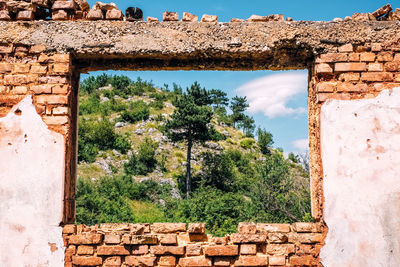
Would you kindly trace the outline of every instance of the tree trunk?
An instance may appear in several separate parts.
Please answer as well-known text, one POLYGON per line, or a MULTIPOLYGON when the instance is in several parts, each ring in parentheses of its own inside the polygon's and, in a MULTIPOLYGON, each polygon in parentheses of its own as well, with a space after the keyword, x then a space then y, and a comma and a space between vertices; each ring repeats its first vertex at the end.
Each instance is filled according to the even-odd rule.
POLYGON ((190 197, 191 189, 191 155, 192 145, 192 141, 190 138, 188 141, 187 155, 186 172, 186 193, 188 199, 190 197))

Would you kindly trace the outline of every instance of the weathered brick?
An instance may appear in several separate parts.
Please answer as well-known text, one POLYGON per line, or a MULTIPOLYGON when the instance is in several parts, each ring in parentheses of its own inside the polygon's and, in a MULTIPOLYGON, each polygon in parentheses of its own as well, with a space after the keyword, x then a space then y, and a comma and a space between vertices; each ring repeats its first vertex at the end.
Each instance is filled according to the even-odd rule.
POLYGON ((120 267, 121 265, 121 257, 117 256, 112 256, 114 257, 108 257, 105 259, 103 264, 102 267, 120 267))
POLYGON ((70 1, 64 0, 66 1, 55 1, 53 5, 52 6, 52 10, 60 10, 69 9, 74 10, 76 8, 75 3, 75 1, 70 1))
POLYGON ((0 54, 8 54, 13 52, 14 48, 13 44, 0 44, 0 54))
POLYGON ((12 90, 12 94, 21 95, 23 95, 27 93, 28 89, 26 86, 15 86, 12 90))
POLYGON ((157 259, 156 257, 146 256, 128 256, 126 257, 125 258, 125 263, 129 266, 155 266, 156 259, 157 259))
POLYGON ((12 72, 15 73, 28 73, 30 70, 31 65, 30 64, 26 64, 16 63, 14 64, 12 64, 12 72))
POLYGON ((338 51, 342 53, 345 52, 353 52, 353 48, 354 49, 352 44, 351 43, 343 45, 338 48, 338 51))
POLYGON ((361 61, 360 60, 360 53, 349 53, 348 57, 348 61, 353 62, 361 61))
POLYGON ((34 45, 30 47, 29 52, 33 54, 36 54, 41 53, 46 50, 46 46, 45 46, 41 44, 37 44, 39 45, 34 45))
POLYGON ((365 62, 373 62, 375 61, 375 57, 376 57, 375 53, 367 52, 365 52, 360 54, 360 61, 365 62))
POLYGON ((317 64, 315 68, 315 72, 318 74, 319 73, 328 74, 333 73, 333 69, 332 68, 329 64, 325 63, 319 63, 321 64, 317 64))
POLYGON ((369 64, 368 65, 368 71, 373 72, 381 72, 385 69, 383 69, 383 64, 379 63, 371 63, 369 64))
POLYGON ((351 73, 341 73, 339 76, 339 80, 342 81, 359 81, 360 79, 360 73, 353 73, 349 72, 351 73))
POLYGON ((322 245, 308 245, 302 244, 297 246, 296 247, 296 254, 299 255, 308 255, 306 254, 318 256, 322 247, 322 245))
MULTIPOLYGON (((68 123, 68 117, 66 116, 45 116, 44 115, 43 120, 47 125, 63 125, 68 123)), ((86 243, 87 244, 93 244, 91 243, 86 243)), ((71 243, 74 244, 78 244, 76 243, 71 243)), ((84 243, 82 243, 82 244, 86 244, 84 243)), ((87 242, 89 242, 88 240, 87 242)))
POLYGON ((98 9, 90 9, 86 17, 89 20, 100 20, 104 19, 104 16, 102 10, 98 9))
POLYGON ((269 265, 272 266, 285 266, 286 264, 286 257, 284 256, 270 256, 269 259, 269 265))
POLYGON ((197 22, 198 20, 198 16, 192 14, 187 12, 183 12, 182 20, 180 21, 187 22, 197 22))
POLYGON ((123 19, 123 15, 121 11, 117 9, 113 9, 111 10, 107 10, 106 15, 106 20, 121 20, 123 19))
POLYGON ((392 61, 393 61, 393 54, 390 52, 381 52, 379 53, 378 53, 377 57, 377 61, 381 62, 392 61))
POLYGON ((47 73, 47 66, 39 65, 32 65, 30 71, 32 73, 39 74, 43 74, 47 73))
POLYGON ((67 247, 65 251, 65 261, 67 262, 71 262, 72 260, 72 255, 73 257, 76 253, 76 247, 75 245, 71 245, 67 247))
POLYGON ((19 74, 16 75, 5 75, 4 80, 4 84, 7 85, 20 85, 29 83, 27 75, 19 74))
POLYGON ((295 253, 295 245, 293 244, 268 244, 266 248, 266 252, 269 254, 274 255, 287 255, 295 253))
POLYGON ((30 88, 30 90, 34 92, 36 94, 48 94, 52 93, 52 85, 50 84, 43 84, 39 85, 32 85, 30 88))
POLYGON ((309 266, 318 265, 318 261, 310 255, 307 255, 303 256, 291 256, 289 260, 289 262, 291 265, 298 266, 309 266))
POLYGON ((234 258, 230 257, 213 257, 214 261, 214 265, 212 266, 231 266, 231 262, 232 263, 234 258))
POLYGON ((240 247, 240 254, 245 255, 255 255, 257 252, 257 245, 253 244, 242 244, 240 247))
POLYGON ((238 246, 236 245, 217 245, 213 246, 208 246, 204 247, 204 251, 205 255, 210 256, 233 256, 238 255, 238 246))
POLYGON ((52 93, 55 94, 67 94, 70 89, 70 86, 68 85, 53 85, 52 88, 52 93))
POLYGON ((214 15, 210 15, 204 14, 201 19, 200 21, 203 22, 211 23, 215 23, 218 22, 218 16, 214 15))
POLYGON ((74 265, 83 266, 97 266, 102 264, 102 259, 101 257, 89 256, 90 257, 82 256, 73 256, 72 258, 72 262, 74 265))
POLYGON ((65 115, 69 113, 68 110, 69 112, 69 108, 67 107, 56 107, 52 109, 52 114, 57 115, 65 115))
POLYGON ((149 250, 148 245, 134 245, 133 247, 132 245, 132 250, 131 254, 134 255, 142 255, 147 254, 149 250))
POLYGON ((238 260, 236 262, 235 260, 234 266, 267 266, 268 264, 268 257, 266 256, 240 256, 238 260))
POLYGON ((44 77, 39 77, 39 82, 45 84, 65 84, 67 83, 67 79, 66 77, 56 76, 46 76, 44 77))
POLYGON ((176 245, 177 243, 177 235, 175 234, 163 234, 165 235, 160 235, 159 238, 161 244, 164 245, 176 245))
MULTIPOLYGON (((74 235, 70 236, 69 239, 69 243, 72 244, 78 244, 76 245, 83 244, 97 244, 101 243, 102 239, 102 235, 101 234, 97 234, 87 233, 86 234, 74 235)), ((52 118, 65 118, 65 116, 58 116, 56 117, 49 117, 52 118)))
POLYGON ((390 62, 386 62, 384 66, 386 71, 392 72, 396 72, 400 71, 400 61, 394 61, 390 62))
POLYGON ((150 247, 150 252, 155 255, 183 255, 185 251, 184 247, 172 246, 154 246, 150 247))
POLYGON ((378 81, 393 81, 393 73, 387 72, 364 72, 363 74, 362 72, 361 79, 363 81, 371 81, 369 82, 378 81))
POLYGON ((186 224, 184 223, 153 223, 155 224, 151 225, 151 230, 156 233, 171 233, 183 231, 186 231, 186 224))
POLYGON ((290 233, 289 236, 289 242, 291 243, 295 243, 297 242, 305 244, 320 243, 324 240, 324 238, 323 234, 319 233, 290 233))
POLYGON ((337 86, 337 82, 321 82, 316 85, 317 92, 334 92, 337 86))
POLYGON ((186 246, 186 255, 189 256, 197 256, 201 255, 201 253, 202 247, 200 245, 190 244, 186 246))
POLYGON ((12 70, 12 65, 8 63, 0 63, 0 73, 4 73, 11 72, 12 70))
POLYGON ((128 255, 131 253, 123 246, 118 245, 114 246, 99 246, 97 249, 97 254, 100 255, 128 255))
POLYGON ((156 235, 134 235, 132 236, 131 237, 130 244, 134 245, 149 244, 147 245, 156 244, 158 243, 158 239, 156 235))
POLYGON ((371 46, 371 51, 374 52, 378 52, 382 50, 382 45, 379 43, 372 43, 371 46))
POLYGON ((288 235, 283 233, 269 233, 267 239, 268 237, 268 241, 272 243, 286 243, 288 240, 288 235))
POLYGON ((328 53, 326 54, 322 54, 318 59, 317 57, 316 63, 325 63, 340 62, 344 62, 348 60, 348 55, 344 53, 328 53))
POLYGON ((335 72, 345 72, 362 71, 366 71, 367 67, 366 63, 336 63, 335 66, 335 72))
POLYGON ((286 233, 290 232, 290 224, 268 224, 258 223, 257 226, 257 231, 260 233, 264 233, 279 232, 286 233))
MULTIPOLYGON (((104 237, 104 242, 107 244, 119 244, 121 241, 121 236, 116 234, 106 234, 104 237)), ((53 114, 58 115, 60 114, 56 114, 60 111, 65 111, 64 115, 65 114, 68 112, 68 108, 66 107, 59 107, 58 106, 57 111, 55 107, 53 110, 53 114), (67 110, 62 110, 62 109, 66 109, 67 110), (54 112, 58 112, 56 113, 54 112)))
POLYGON ((34 15, 33 11, 29 10, 21 10, 23 11, 19 11, 17 15, 17 20, 28 21, 32 20, 34 19, 34 15))
POLYGON ((186 267, 203 267, 212 266, 212 260, 203 256, 199 256, 201 257, 193 257, 181 258, 179 261, 179 266, 186 267))
POLYGON ((63 228, 63 234, 75 234, 76 232, 76 225, 72 224, 67 224, 69 225, 65 225, 63 228))
POLYGON ((242 222, 238 224, 238 233, 241 234, 255 234, 257 230, 256 225, 255 223, 249 222, 242 222))
POLYGON ((294 232, 305 233, 320 233, 322 232, 322 228, 320 224, 307 222, 297 222, 292 224, 292 228, 294 232))
POLYGON ((57 63, 52 65, 52 73, 61 74, 66 74, 70 72, 70 67, 69 63, 57 63))
POLYGON ((189 223, 188 229, 188 233, 193 234, 204 234, 205 232, 205 223, 189 223))
POLYGON ((94 248, 92 246, 80 245, 77 250, 77 254, 82 255, 93 255, 94 253, 94 248))
POLYGON ((36 102, 39 104, 68 104, 68 98, 67 96, 57 95, 40 95, 36 96, 36 102))
POLYGON ((228 237, 226 236, 224 237, 214 237, 211 239, 211 243, 222 245, 224 245, 228 243, 228 237))
POLYGON ((267 235, 265 234, 232 234, 231 237, 232 242, 235 243, 265 243, 267 238, 267 235))
POLYGON ((179 21, 179 14, 176 12, 167 12, 167 11, 163 13, 163 21, 179 21))
POLYGON ((176 257, 172 256, 161 256, 158 262, 158 266, 172 267, 176 266, 176 257))

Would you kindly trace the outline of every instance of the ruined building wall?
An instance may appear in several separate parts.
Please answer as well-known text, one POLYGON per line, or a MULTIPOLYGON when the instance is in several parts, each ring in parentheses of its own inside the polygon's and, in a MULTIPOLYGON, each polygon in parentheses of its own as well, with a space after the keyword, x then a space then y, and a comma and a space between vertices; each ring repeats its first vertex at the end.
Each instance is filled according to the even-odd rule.
POLYGON ((394 88, 400 85, 400 27, 394 22, 349 22, 333 23, 311 22, 223 23, 140 23, 118 22, 0 22, 0 231, 2 235, 0 242, 0 265, 11 266, 135 266, 139 265, 158 266, 205 266, 221 264, 241 266, 293 266, 297 265, 352 266, 399 266, 400 237, 396 234, 399 229, 397 167, 399 163, 400 93, 394 88), (133 225, 78 227, 68 224, 74 222, 74 200, 76 159, 77 97, 80 72, 110 68, 135 70, 186 69, 246 70, 261 69, 309 69, 309 115, 311 180, 313 215, 317 224, 269 225, 265 226, 241 225, 238 233, 226 238, 217 239, 193 232, 180 224, 137 227, 133 225))

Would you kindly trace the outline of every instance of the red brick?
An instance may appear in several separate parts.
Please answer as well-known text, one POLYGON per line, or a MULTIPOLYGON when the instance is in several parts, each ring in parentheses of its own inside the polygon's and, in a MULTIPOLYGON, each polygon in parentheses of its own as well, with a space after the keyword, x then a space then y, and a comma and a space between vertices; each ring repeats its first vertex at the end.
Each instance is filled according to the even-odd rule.
POLYGON ((57 63, 52 65, 52 72, 58 74, 66 74, 70 72, 70 67, 69 63, 57 63))
POLYGON ((326 54, 322 54, 318 59, 317 57, 316 63, 323 63, 340 62, 344 62, 348 60, 348 55, 344 53, 328 53, 326 54))
POLYGON ((204 247, 204 251, 205 255, 210 256, 233 256, 238 255, 238 246, 236 245, 217 245, 213 246, 210 246, 204 247))
POLYGON ((257 231, 260 233, 264 233, 279 232, 286 233, 290 232, 290 224, 268 224, 258 223, 257 226, 257 231))
POLYGON ((232 242, 235 243, 265 243, 266 241, 267 235, 265 234, 232 234, 231 237, 232 242))
POLYGON ((360 53, 349 53, 348 57, 348 61, 353 62, 360 61, 360 53))
POLYGON ((47 66, 37 65, 32 65, 30 72, 32 73, 39 74, 43 74, 47 73, 47 66))
POLYGON ((70 86, 68 85, 53 85, 52 88, 52 93, 55 94, 67 94, 70 89, 70 86))
POLYGON ((257 245, 253 244, 242 244, 240 247, 240 254, 245 255, 255 255, 257 252, 257 245))
POLYGON ((205 232, 205 223, 190 223, 188 227, 188 233, 193 234, 204 234, 205 232))
POLYGON ((217 244, 220 245, 224 245, 228 243, 228 237, 226 236, 224 237, 214 237, 211 239, 211 243, 217 244))
POLYGON ((132 246, 132 250, 131 254, 134 255, 142 255, 147 254, 149 250, 148 245, 134 245, 136 246, 132 246))
POLYGON ((126 257, 125 258, 125 263, 129 266, 155 266, 156 259, 157 259, 156 257, 142 256, 128 256, 126 257))
POLYGON ((30 88, 30 90, 34 92, 36 94, 48 94, 52 93, 52 85, 50 84, 43 84, 39 85, 32 85, 30 88))
POLYGON ((163 21, 179 21, 179 14, 176 12, 164 12, 163 15, 163 21))
POLYGON ((371 47, 371 51, 374 52, 378 52, 382 50, 382 45, 379 43, 372 43, 371 47))
POLYGON ((288 241, 288 237, 287 234, 281 233, 269 233, 268 236, 268 241, 271 243, 286 243, 288 241))
POLYGON ((309 266, 318 265, 318 261, 310 255, 305 255, 307 256, 294 256, 290 257, 289 262, 291 265, 296 266, 309 266))
POLYGON ((186 267, 203 267, 212 266, 212 260, 203 256, 199 256, 201 257, 193 257, 181 258, 179 261, 179 266, 186 267))
POLYGON ((161 256, 158 262, 158 266, 161 266, 172 267, 176 266, 176 258, 173 256, 161 256))
POLYGON ((389 62, 385 63, 384 68, 385 66, 385 70, 391 72, 395 72, 400 71, 400 61, 392 61, 394 62, 389 62))
POLYGON ((67 96, 57 95, 40 95, 36 96, 36 102, 39 104, 68 104, 68 98, 67 96))
POLYGON ((72 258, 72 262, 74 265, 83 266, 97 266, 102 264, 102 258, 93 256, 85 257, 87 256, 73 256, 72 258))
POLYGON ((121 257, 115 256, 113 257, 109 257, 105 259, 103 264, 102 267, 120 267, 121 265, 121 257))
POLYGON ((379 63, 370 63, 368 66, 368 71, 373 72, 378 71, 376 72, 381 72, 385 69, 383 69, 383 64, 379 63))
POLYGON ((391 52, 381 52, 379 53, 378 53, 377 57, 377 61, 381 62, 388 61, 393 61, 393 56, 391 52))
POLYGON ((94 253, 94 248, 92 246, 80 245, 77 250, 77 254, 82 255, 93 255, 94 253))
POLYGON ((21 10, 23 11, 19 11, 17 16, 17 20, 28 21, 29 21, 34 19, 34 15, 33 11, 27 10, 21 10))
POLYGON ((8 54, 12 53, 14 48, 13 44, 0 44, 0 54, 8 54))
POLYGON ((50 58, 56 63, 69 63, 71 62, 71 58, 70 54, 55 54, 50 58))
POLYGON ((292 224, 292 228, 294 232, 305 233, 321 233, 322 231, 323 230, 321 225, 316 223, 304 222, 297 222, 292 224))
POLYGON ((12 65, 12 72, 15 73, 28 73, 30 70, 30 66, 32 65, 28 64, 26 64, 16 63, 12 65))
POLYGON ((184 223, 153 223, 155 224, 151 225, 151 230, 156 233, 171 233, 183 231, 186 231, 186 224, 184 223))
POLYGON ((297 242, 305 244, 320 243, 324 240, 324 238, 323 234, 317 233, 295 233, 291 233, 289 236, 289 242, 292 243, 297 243, 297 242))
POLYGON ((296 246, 296 254, 299 255, 308 255, 306 254, 318 256, 322 247, 322 245, 307 245, 304 244, 296 246))
POLYGON ((360 79, 360 73, 343 73, 339 75, 339 80, 342 81, 359 81, 360 79))
POLYGON ((375 61, 375 57, 376 57, 375 53, 367 52, 365 52, 360 54, 360 61, 365 62, 373 62, 375 61))
POLYGON ((393 73, 387 72, 369 72, 371 73, 366 72, 364 73, 362 73, 361 78, 362 81, 371 81, 369 82, 378 81, 393 81, 393 73))
POLYGON ((316 85, 317 92, 334 92, 337 86, 337 82, 321 82, 316 85))
POLYGON ((70 1, 64 0, 66 1, 55 1, 52 7, 52 10, 60 10, 67 9, 74 10, 76 8, 75 3, 75 1, 70 1))
POLYGON ((12 68, 11 64, 7 63, 0 63, 0 73, 4 73, 11 72, 12 68))
MULTIPOLYGON (((68 117, 66 116, 45 116, 44 115, 43 120, 47 125, 63 125, 68 123, 68 117)), ((72 243, 75 244, 77 243, 72 243)), ((91 244, 90 242, 89 244, 91 244)))
POLYGON ((29 83, 27 75, 17 74, 19 75, 5 75, 4 80, 4 84, 7 85, 20 85, 29 83))
POLYGON ((151 253, 157 255, 183 255, 184 253, 184 247, 170 246, 151 246, 150 249, 151 253))
POLYGON ((232 257, 214 257, 214 265, 212 266, 231 266, 231 261, 232 263, 233 259, 232 257))
POLYGON ((41 53, 46 50, 46 47, 44 45, 40 44, 36 45, 31 46, 29 52, 33 54, 36 54, 41 53))
POLYGON ((175 234, 166 234, 164 235, 160 235, 159 238, 161 244, 164 245, 176 245, 177 243, 177 235, 175 234))
POLYGON ((338 51, 342 53, 343 52, 353 52, 353 45, 351 44, 347 44, 340 46, 338 49, 338 51))
POLYGON ((57 76, 47 76, 43 77, 39 77, 39 81, 40 83, 49 84, 65 84, 67 83, 67 79, 65 77, 57 76))
POLYGON ((28 89, 26 86, 15 86, 12 90, 12 94, 21 95, 23 95, 27 93, 28 89))
POLYGON ((189 256, 197 256, 201 255, 201 253, 202 247, 200 245, 190 244, 186 246, 186 255, 189 256))
POLYGON ((63 228, 63 234, 75 234, 76 232, 76 225, 72 224, 67 224, 69 225, 65 225, 63 228))
POLYGON ((69 112, 68 113, 69 109, 68 107, 57 107, 52 109, 52 114, 57 115, 67 115, 69 112))
POLYGON ((315 68, 316 73, 323 73, 328 74, 333 73, 333 71, 332 67, 328 64, 324 63, 319 63, 321 64, 317 64, 315 68))
POLYGON ((247 222, 240 222, 238 226, 238 233, 241 234, 255 234, 257 230, 256 228, 256 224, 255 223, 247 222))
POLYGON ((71 262, 72 260, 72 255, 73 257, 76 253, 76 247, 75 245, 71 245, 67 247, 65 251, 65 261, 67 262, 71 262))
POLYGON ((269 265, 272 266, 285 266, 286 264, 286 257, 284 256, 270 256, 269 259, 269 265))
MULTIPOLYGON (((104 237, 104 242, 107 244, 119 244, 121 241, 121 236, 117 234, 106 234, 104 237)), ((66 111, 65 115, 68 111, 68 108, 65 107, 57 107, 58 110, 54 109, 53 108, 53 113, 57 115, 59 114, 54 113, 58 111, 64 112, 66 111), (65 109, 66 108, 66 110, 62 110, 65 109)))
POLYGON ((268 244, 266 248, 267 253, 273 255, 287 255, 295 253, 295 245, 293 244, 268 244))
POLYGON ((143 245, 141 244, 147 245, 156 244, 158 243, 158 239, 156 235, 132 235, 131 237, 130 244, 135 245, 143 245))
POLYGON ((366 63, 336 63, 335 66, 335 72, 345 72, 362 71, 366 71, 367 67, 366 63))
POLYGON ((235 262, 234 266, 267 266, 268 264, 268 257, 264 256, 240 256, 238 260, 236 261, 235 262))
MULTIPOLYGON (((72 244, 99 244, 102 240, 102 235, 100 234, 96 234, 86 233, 88 234, 74 235, 69 237, 69 243, 72 244)), ((61 118, 59 117, 53 117, 56 118, 61 118)), ((63 117, 65 116, 60 116, 63 117)))
POLYGON ((116 246, 99 246, 97 249, 97 254, 100 255, 129 255, 130 253, 124 246, 120 246, 118 245, 116 246))

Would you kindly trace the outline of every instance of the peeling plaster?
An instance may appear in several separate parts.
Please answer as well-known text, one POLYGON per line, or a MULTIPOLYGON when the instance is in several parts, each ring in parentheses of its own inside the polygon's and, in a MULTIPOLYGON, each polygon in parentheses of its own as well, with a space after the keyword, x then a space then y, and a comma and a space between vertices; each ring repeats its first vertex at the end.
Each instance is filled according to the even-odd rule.
POLYGON ((325 267, 340 266, 368 266, 375 267, 379 266, 392 267, 400 266, 400 88, 396 88, 391 92, 385 89, 376 99, 354 100, 329 100, 321 108, 321 144, 324 178, 323 183, 325 200, 324 207, 324 218, 329 230, 321 255, 322 262, 325 267))
POLYGON ((50 131, 36 111, 31 96, 27 96, 12 109, 6 117, 0 119, 0 252, 0 266, 42 266, 49 266, 53 267, 64 266, 64 251, 62 235, 62 229, 59 225, 62 219, 62 208, 65 150, 64 137, 60 134, 50 131))

